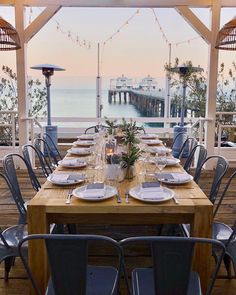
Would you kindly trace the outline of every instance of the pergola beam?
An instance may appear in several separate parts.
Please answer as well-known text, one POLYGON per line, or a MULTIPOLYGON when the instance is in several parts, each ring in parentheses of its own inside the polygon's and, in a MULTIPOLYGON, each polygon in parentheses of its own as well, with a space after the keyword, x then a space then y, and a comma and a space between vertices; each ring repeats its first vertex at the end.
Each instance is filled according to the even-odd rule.
POLYGON ((38 33, 41 28, 60 10, 61 6, 52 6, 45 8, 45 9, 29 26, 25 29, 24 40, 25 43, 28 43, 33 36, 38 33))
POLYGON ((187 22, 208 44, 212 43, 211 42, 211 32, 201 21, 187 6, 180 6, 176 7, 176 10, 187 22))

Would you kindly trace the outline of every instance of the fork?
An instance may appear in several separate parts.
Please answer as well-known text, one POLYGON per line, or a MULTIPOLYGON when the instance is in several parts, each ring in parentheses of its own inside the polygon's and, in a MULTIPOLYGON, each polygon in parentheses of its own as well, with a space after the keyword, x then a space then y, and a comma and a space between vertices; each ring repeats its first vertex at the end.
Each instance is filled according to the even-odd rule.
POLYGON ((73 189, 69 189, 66 201, 65 200, 65 204, 70 204, 71 198, 73 196, 72 191, 73 193, 73 189))
POLYGON ((122 199, 121 199, 118 189, 117 191, 117 195, 116 193, 117 199, 117 203, 122 203, 122 199))
POLYGON ((179 204, 179 202, 175 196, 173 196, 173 199, 175 204, 179 204))

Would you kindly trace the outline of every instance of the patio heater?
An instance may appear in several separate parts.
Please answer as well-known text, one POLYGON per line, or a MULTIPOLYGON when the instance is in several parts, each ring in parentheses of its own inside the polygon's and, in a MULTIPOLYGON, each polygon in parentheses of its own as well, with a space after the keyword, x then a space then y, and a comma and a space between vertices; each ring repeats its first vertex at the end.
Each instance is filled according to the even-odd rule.
MULTIPOLYGON (((31 69, 40 70, 42 71, 42 73, 45 77, 45 81, 47 92, 47 125, 45 128, 46 132, 50 137, 53 141, 56 146, 57 144, 57 126, 53 126, 51 123, 51 111, 50 96, 51 76, 53 76, 55 70, 56 71, 62 71, 66 70, 58 66, 50 64, 39 64, 41 65, 32 66, 31 69)), ((54 147, 50 140, 46 139, 48 144, 50 147, 52 151, 52 152, 56 154, 55 148, 54 147)))
MULTIPOLYGON (((187 128, 184 124, 185 110, 185 103, 187 84, 188 78, 190 77, 192 73, 200 72, 204 70, 203 69, 199 67, 195 67, 183 65, 176 67, 170 68, 170 72, 172 72, 178 74, 182 83, 183 93, 182 97, 183 96, 181 104, 181 118, 180 125, 178 125, 174 126, 174 138, 180 133, 182 134, 178 136, 172 151, 173 156, 178 156, 180 150, 183 143, 187 137, 187 128)), ((188 147, 186 147, 186 149, 183 153, 182 157, 187 157, 188 155, 188 147)))

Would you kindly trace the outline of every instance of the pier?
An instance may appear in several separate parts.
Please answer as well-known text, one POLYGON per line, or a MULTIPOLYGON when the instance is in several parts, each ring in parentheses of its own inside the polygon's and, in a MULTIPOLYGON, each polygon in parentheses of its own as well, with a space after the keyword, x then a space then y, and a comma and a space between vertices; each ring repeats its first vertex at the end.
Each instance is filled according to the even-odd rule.
MULTIPOLYGON (((164 117, 165 101, 165 97, 160 95, 160 92, 156 90, 155 91, 151 91, 123 89, 117 89, 113 88, 108 91, 108 101, 111 105, 111 103, 129 103, 133 105, 140 111, 142 115, 149 117, 164 117)), ((170 113, 171 117, 179 117, 181 112, 181 107, 175 103, 171 103, 170 113)), ((186 111, 185 117, 187 114, 187 109, 186 111)))

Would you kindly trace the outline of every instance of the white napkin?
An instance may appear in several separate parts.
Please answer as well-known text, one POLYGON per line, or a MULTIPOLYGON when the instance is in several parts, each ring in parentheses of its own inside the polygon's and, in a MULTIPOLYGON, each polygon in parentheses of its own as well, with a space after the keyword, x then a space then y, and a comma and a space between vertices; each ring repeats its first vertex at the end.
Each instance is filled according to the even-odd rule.
POLYGON ((177 159, 175 158, 166 158, 167 164, 168 165, 175 165, 177 163, 177 159))
POLYGON ((190 179, 190 175, 186 173, 182 172, 184 173, 179 172, 179 173, 177 172, 175 173, 171 173, 174 178, 175 183, 176 182, 179 182, 186 181, 190 179))
POLYGON ((162 141, 158 139, 152 139, 154 140, 151 139, 149 140, 144 140, 142 141, 146 144, 160 144, 162 141))
POLYGON ((74 142, 74 144, 81 145, 85 145, 85 146, 89 145, 93 145, 94 143, 94 141, 90 140, 78 140, 74 142))
POLYGON ((165 195, 164 197, 163 189, 164 188, 160 187, 160 183, 158 182, 146 182, 142 184, 140 188, 140 192, 139 194, 140 198, 144 199, 159 200, 164 199, 165 195))
POLYGON ((84 174, 75 174, 57 173, 52 173, 50 177, 50 181, 56 184, 70 184, 76 183, 80 180, 84 180, 84 174))
POLYGON ((61 183, 68 183, 68 180, 69 174, 64 174, 59 173, 55 174, 52 174, 50 179, 52 180, 50 181, 61 183))
POLYGON ((169 148, 161 147, 152 147, 150 150, 151 153, 157 153, 161 154, 168 153, 171 151, 169 148))
POLYGON ((96 138, 98 136, 95 134, 83 134, 77 137, 78 138, 83 140, 87 140, 91 139, 91 140, 96 138))
POLYGON ((90 184, 92 185, 88 185, 86 189, 82 194, 84 198, 89 198, 93 199, 102 198, 105 196, 105 189, 104 184, 102 187, 102 184, 90 184))
POLYGON ((142 140, 143 139, 147 139, 158 138, 158 135, 154 134, 143 134, 145 135, 141 135, 142 140))
POLYGON ((168 181, 170 183, 179 183, 184 182, 190 180, 191 176, 188 173, 184 172, 175 172, 171 173, 167 172, 167 173, 156 173, 157 179, 162 180, 168 181))

